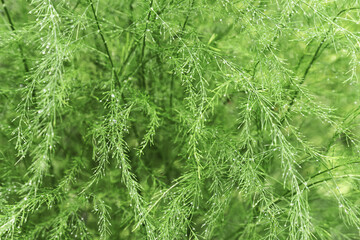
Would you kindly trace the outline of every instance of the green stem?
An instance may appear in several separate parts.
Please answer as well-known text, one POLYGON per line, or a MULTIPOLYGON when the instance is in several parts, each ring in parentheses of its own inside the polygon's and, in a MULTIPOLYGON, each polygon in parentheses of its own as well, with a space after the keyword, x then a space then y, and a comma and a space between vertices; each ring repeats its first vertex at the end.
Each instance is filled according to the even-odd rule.
POLYGON ((112 59, 107 42, 105 38, 99 23, 97 15, 94 7, 93 0, 89 0, 89 1, 92 11, 97 27, 99 34, 102 40, 103 44, 105 48, 106 53, 108 57, 108 59, 112 68, 112 71, 114 75, 116 80, 115 85, 117 85, 120 89, 121 87, 120 79, 119 78, 112 59))
POLYGON ((81 1, 82 0, 78 0, 74 7, 73 7, 72 11, 75 11, 76 9, 79 5, 81 1))
MULTIPOLYGON (((286 119, 291 111, 296 99, 297 99, 300 92, 300 86, 304 83, 309 72, 314 63, 318 58, 321 54, 320 50, 326 41, 328 36, 332 29, 333 25, 331 24, 328 30, 325 34, 325 35, 319 44, 314 54, 313 55, 311 60, 306 68, 299 84, 299 85, 290 101, 289 106, 286 111, 282 119, 281 120, 281 124, 283 124, 286 119)), ((338 13, 333 19, 332 22, 335 22, 340 15, 348 11, 360 9, 360 8, 347 8, 349 9, 344 9, 339 12, 338 13)))
MULTIPOLYGON (((311 176, 305 182, 307 182, 318 176, 332 171, 338 168, 343 167, 349 165, 356 164, 360 164, 360 161, 352 161, 354 162, 349 162, 344 164, 335 166, 331 168, 329 168, 311 176)), ((281 201, 283 200, 281 199, 291 194, 291 190, 289 190, 286 192, 280 197, 276 200, 271 203, 270 205, 272 205, 276 204, 281 201)), ((329 178, 322 179, 318 181, 312 183, 307 186, 307 188, 311 188, 310 187, 326 181, 334 179, 329 177, 329 178)), ((304 182, 299 183, 299 187, 305 184, 304 183, 304 182)))
MULTIPOLYGON (((142 38, 141 36, 140 38, 135 40, 126 57, 119 71, 118 72, 121 79, 125 74, 125 70, 126 66, 130 60, 130 58, 133 54, 138 46, 140 46, 142 38)), ((158 17, 165 9, 165 6, 162 10, 157 13, 158 17)), ((133 9, 132 6, 131 9, 133 9)), ((133 71, 136 72, 138 71, 133 71)))
POLYGON ((139 45, 139 41, 141 40, 137 40, 133 45, 128 53, 128 54, 125 59, 124 62, 123 62, 121 67, 119 73, 121 77, 124 76, 125 72, 126 71, 124 71, 130 59, 130 58, 135 51, 135 50, 139 45))
MULTIPOLYGON (((143 35, 142 44, 142 46, 140 58, 140 63, 142 63, 144 58, 145 53, 146 41, 146 34, 148 27, 148 23, 151 17, 152 8, 153 4, 153 0, 151 0, 149 10, 147 17, 146 24, 143 35)), ((140 69, 141 81, 141 85, 143 89, 146 89, 146 82, 144 74, 144 71, 145 65, 140 69)))
MULTIPOLYGON (((9 23, 11 29, 14 33, 16 36, 16 30, 11 17, 7 7, 5 3, 5 0, 1 0, 5 14, 9 23)), ((27 73, 29 72, 29 70, 26 58, 25 59, 24 52, 22 47, 19 42, 18 45, 18 46, 22 60, 26 74, 27 73)))
MULTIPOLYGON (((305 81, 307 74, 308 76, 309 71, 313 65, 315 61, 319 56, 319 52, 321 48, 326 40, 328 32, 323 38, 312 57, 312 58, 305 71, 303 75, 299 84, 301 86, 305 81)), ((290 101, 289 106, 286 111, 283 118, 281 120, 281 124, 284 122, 287 117, 287 116, 291 111, 293 105, 299 94, 300 90, 298 87, 290 101)))
MULTIPOLYGON (((191 11, 190 11, 193 7, 195 3, 195 0, 192 0, 191 4, 190 4, 188 13, 182 26, 182 28, 180 32, 177 36, 182 36, 184 32, 187 25, 188 21, 191 11)), ((170 94, 169 101, 170 109, 172 109, 173 103, 173 93, 174 85, 175 71, 173 71, 170 82, 170 94)), ((180 53, 177 53, 177 57, 179 54, 180 53)))

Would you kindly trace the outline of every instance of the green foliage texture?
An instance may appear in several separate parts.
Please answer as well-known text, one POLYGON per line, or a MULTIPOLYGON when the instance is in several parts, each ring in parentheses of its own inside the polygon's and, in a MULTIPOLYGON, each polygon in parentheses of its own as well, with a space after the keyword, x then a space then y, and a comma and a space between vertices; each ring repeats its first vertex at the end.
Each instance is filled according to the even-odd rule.
POLYGON ((358 78, 360 61, 360 0, 71 0, 1 0, 0 53, 0 239, 225 239, 261 240, 360 239, 360 164, 359 155, 360 91, 358 78))

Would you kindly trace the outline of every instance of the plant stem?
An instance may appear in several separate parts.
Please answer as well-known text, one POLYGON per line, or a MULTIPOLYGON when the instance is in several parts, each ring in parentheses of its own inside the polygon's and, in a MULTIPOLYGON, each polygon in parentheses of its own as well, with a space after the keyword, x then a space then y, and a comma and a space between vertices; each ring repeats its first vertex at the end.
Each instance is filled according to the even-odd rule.
MULTIPOLYGON (((350 162, 332 167, 333 168, 327 168, 327 169, 313 175, 308 178, 306 182, 307 182, 316 177, 325 173, 331 172, 331 171, 344 166, 355 164, 360 164, 360 161, 352 161, 354 162, 350 162)), ((287 196, 291 193, 291 190, 288 190, 281 196, 270 204, 271 205, 275 204, 283 200, 281 199, 287 196)), ((307 186, 307 188, 312 187, 310 186, 316 185, 320 183, 326 181, 334 179, 332 178, 326 178, 312 183, 307 186)), ((302 181, 299 185, 299 187, 305 184, 302 181)))
MULTIPOLYGON (((14 26, 13 22, 7 7, 5 3, 5 0, 1 0, 5 14, 9 23, 11 29, 14 33, 16 36, 16 30, 14 26)), ((22 60, 26 74, 27 73, 29 72, 29 70, 28 66, 27 61, 24 55, 23 49, 20 43, 18 43, 18 46, 22 60)))
MULTIPOLYGON (((326 41, 328 36, 332 29, 333 25, 331 24, 328 30, 325 34, 325 35, 321 41, 312 57, 312 58, 310 62, 306 68, 299 84, 299 85, 290 101, 289 106, 286 111, 282 119, 281 120, 281 124, 283 124, 287 117, 290 112, 291 112, 293 105, 295 101, 298 97, 300 91, 299 87, 304 83, 309 72, 311 68, 316 60, 321 54, 320 50, 326 41)), ((360 9, 360 8, 347 8, 349 9, 344 9, 339 12, 338 13, 333 19, 332 22, 335 22, 338 17, 342 14, 348 11, 360 9)))
MULTIPOLYGON (((327 37, 327 34, 326 34, 321 41, 312 57, 312 58, 305 71, 303 75, 299 84, 301 86, 305 81, 307 74, 308 76, 309 71, 313 65, 315 61, 319 56, 319 52, 325 41, 327 37)), ((283 118, 281 120, 281 124, 283 124, 283 123, 287 117, 287 116, 291 111, 293 105, 299 94, 300 90, 301 89, 297 88, 289 104, 289 106, 286 111, 283 118)))
MULTIPOLYGON (((122 78, 122 75, 123 77, 125 73, 124 69, 126 68, 126 66, 130 60, 130 58, 133 54, 138 46, 140 45, 142 37, 139 37, 141 38, 135 40, 126 57, 119 71, 117 72, 120 74, 120 78, 122 78)), ((161 15, 161 14, 165 8, 165 6, 161 11, 157 13, 158 16, 161 15)), ((131 9, 133 9, 132 6, 131 9)), ((141 66, 140 64, 139 66, 141 66)), ((135 70, 134 72, 136 72, 135 70)))
POLYGON ((96 12, 93 4, 93 0, 89 0, 89 1, 92 11, 97 27, 99 34, 102 40, 103 44, 105 48, 106 53, 108 57, 108 59, 112 68, 112 71, 114 75, 116 80, 115 85, 121 88, 121 85, 120 80, 117 74, 117 72, 114 65, 109 49, 103 33, 100 26, 96 12))
MULTIPOLYGON (((170 109, 172 109, 173 103, 173 97, 174 81, 175 73, 173 70, 170 82, 170 92, 169 101, 170 109)), ((188 14, 186 16, 184 23, 183 23, 181 31, 178 36, 181 37, 183 34, 185 30, 191 11, 190 11, 193 7, 195 3, 195 0, 192 0, 192 1, 189 8, 188 14)), ((178 52, 176 56, 180 55, 179 54, 178 52)))
POLYGON ((76 10, 76 9, 79 5, 81 1, 82 0, 78 0, 74 7, 73 7, 72 11, 76 10))
MULTIPOLYGON (((142 63, 144 58, 145 53, 146 41, 146 34, 148 27, 148 23, 151 17, 152 8, 153 4, 153 0, 151 0, 149 9, 147 17, 146 24, 143 35, 142 44, 142 46, 140 58, 140 63, 142 63)), ((145 65, 140 69, 141 83, 141 87, 144 89, 146 89, 146 81, 144 75, 144 71, 145 65)))

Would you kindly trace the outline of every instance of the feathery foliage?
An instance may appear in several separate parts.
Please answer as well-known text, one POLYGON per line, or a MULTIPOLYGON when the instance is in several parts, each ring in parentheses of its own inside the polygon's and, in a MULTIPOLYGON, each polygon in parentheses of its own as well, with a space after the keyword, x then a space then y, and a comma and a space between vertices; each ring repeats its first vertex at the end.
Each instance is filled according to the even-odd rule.
POLYGON ((0 239, 273 239, 305 240, 316 239, 360 239, 360 163, 359 159, 360 109, 359 101, 360 29, 360 1, 265 0, 219 1, 193 0, 137 0, 123 1, 101 0, 21 0, 15 1, 1 0, 0 51, 0 130, 0 239))

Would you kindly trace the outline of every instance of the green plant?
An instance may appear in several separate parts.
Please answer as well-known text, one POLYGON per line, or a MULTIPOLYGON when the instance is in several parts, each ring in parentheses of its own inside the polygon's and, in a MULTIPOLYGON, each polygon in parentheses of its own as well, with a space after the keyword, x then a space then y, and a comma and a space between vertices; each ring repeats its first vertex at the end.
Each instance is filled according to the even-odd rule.
POLYGON ((0 239, 302 239, 359 239, 360 220, 359 199, 359 85, 360 1, 262 0, 229 1, 181 0, 120 1, 104 0, 57 1, 53 0, 12 1, 2 0, 0 43, 1 158, 0 165, 0 239))

